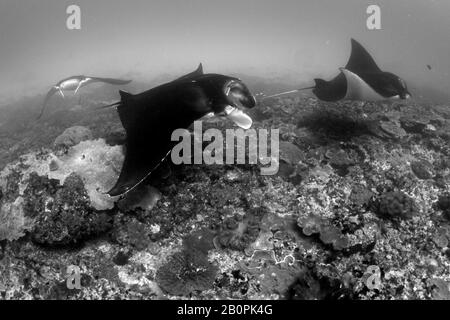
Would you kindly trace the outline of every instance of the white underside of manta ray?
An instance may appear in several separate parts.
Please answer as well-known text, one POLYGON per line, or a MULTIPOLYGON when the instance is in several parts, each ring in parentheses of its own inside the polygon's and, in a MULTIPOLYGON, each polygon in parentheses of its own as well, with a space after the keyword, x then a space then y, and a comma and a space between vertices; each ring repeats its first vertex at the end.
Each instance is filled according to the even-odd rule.
POLYGON ((74 76, 64 79, 60 81, 50 89, 46 96, 40 113, 37 119, 41 118, 49 101, 53 96, 54 94, 59 93, 64 99, 64 91, 73 91, 75 95, 78 93, 79 89, 83 87, 93 83, 100 82, 115 85, 123 85, 127 84, 131 82, 131 80, 125 80, 110 78, 104 78, 88 76, 80 75, 78 76, 74 76))
POLYGON ((347 89, 346 94, 343 100, 353 101, 357 100, 358 101, 370 101, 374 102, 377 101, 381 101, 389 99, 393 100, 400 99, 400 95, 397 95, 387 98, 384 97, 378 93, 356 74, 344 68, 338 69, 345 75, 347 82, 347 89))

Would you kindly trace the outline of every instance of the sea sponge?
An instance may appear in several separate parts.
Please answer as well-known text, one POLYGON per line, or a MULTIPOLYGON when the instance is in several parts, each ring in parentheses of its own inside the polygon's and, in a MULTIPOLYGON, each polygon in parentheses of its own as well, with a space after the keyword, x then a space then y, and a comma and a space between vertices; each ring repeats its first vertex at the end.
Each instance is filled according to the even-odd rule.
POLYGON ((204 253, 194 250, 183 250, 172 255, 166 264, 159 268, 156 274, 156 281, 161 288, 166 292, 170 294, 184 296, 196 291, 202 291, 210 289, 213 286, 218 269, 217 267, 208 261, 207 257, 204 253))
POLYGON ((399 191, 390 191, 392 192, 387 192, 380 196, 375 203, 375 211, 381 216, 385 218, 394 219, 409 219, 418 213, 418 209, 417 205, 413 199, 403 192, 399 191))

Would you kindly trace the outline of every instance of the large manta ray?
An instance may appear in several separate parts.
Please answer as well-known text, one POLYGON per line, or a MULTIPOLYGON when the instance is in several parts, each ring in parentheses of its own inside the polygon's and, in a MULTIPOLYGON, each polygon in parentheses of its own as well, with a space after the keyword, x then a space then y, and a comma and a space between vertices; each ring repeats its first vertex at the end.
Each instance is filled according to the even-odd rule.
POLYGON ((180 128, 187 128, 195 121, 209 114, 226 115, 238 125, 248 129, 251 125, 251 119, 240 108, 253 108, 256 104, 256 100, 242 81, 236 78, 218 74, 204 74, 201 63, 197 70, 173 81, 135 95, 121 91, 121 101, 109 106, 116 106, 121 121, 126 131, 126 151, 124 163, 118 180, 114 187, 107 193, 111 196, 117 196, 125 194, 134 188, 147 178, 169 154, 175 143, 170 140, 173 131, 180 128))
POLYGON ((351 55, 347 64, 344 68, 340 68, 340 74, 330 81, 326 81, 322 79, 314 79, 316 86, 294 90, 266 97, 264 99, 308 89, 313 89, 312 92, 321 100, 334 102, 344 100, 377 101, 389 99, 406 99, 410 97, 406 84, 401 78, 394 74, 389 72, 385 72, 380 69, 372 57, 362 45, 355 40, 351 38, 351 55))

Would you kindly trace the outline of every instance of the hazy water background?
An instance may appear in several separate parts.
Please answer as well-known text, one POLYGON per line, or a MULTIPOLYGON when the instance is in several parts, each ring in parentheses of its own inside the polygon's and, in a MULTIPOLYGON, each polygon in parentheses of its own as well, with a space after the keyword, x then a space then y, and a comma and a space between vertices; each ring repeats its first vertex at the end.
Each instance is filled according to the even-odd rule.
POLYGON ((0 99, 3 103, 46 92, 51 85, 60 79, 75 74, 89 74, 103 76, 126 77, 146 81, 175 75, 192 70, 201 60, 207 72, 247 74, 285 83, 294 86, 311 83, 313 77, 321 76, 327 78, 336 75, 339 67, 345 65, 349 54, 351 36, 360 41, 374 56, 382 69, 392 71, 406 79, 416 97, 446 101, 450 100, 450 1, 446 0, 346 0, 342 1, 330 0, 170 0, 93 0, 62 1, 58 0, 0 0, 0 99), (369 4, 379 4, 382 11, 382 31, 370 31, 366 29, 366 9, 369 4), (66 7, 71 4, 78 4, 82 11, 82 31, 70 31, 66 29, 66 7))

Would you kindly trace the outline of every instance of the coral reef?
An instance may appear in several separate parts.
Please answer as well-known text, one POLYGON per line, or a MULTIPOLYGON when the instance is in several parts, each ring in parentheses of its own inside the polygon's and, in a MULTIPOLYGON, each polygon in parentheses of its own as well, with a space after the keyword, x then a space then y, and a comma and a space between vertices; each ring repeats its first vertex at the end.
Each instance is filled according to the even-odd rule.
POLYGON ((113 184, 117 175, 116 166, 120 165, 122 157, 120 147, 107 147, 102 140, 82 142, 67 150, 67 153, 59 156, 48 150, 27 154, 17 162, 7 166, 0 174, 0 185, 2 192, 0 215, 2 221, 0 239, 14 240, 24 236, 28 230, 31 234, 34 242, 41 244, 55 246, 62 246, 71 245, 102 233, 109 229, 111 222, 106 213, 99 213, 98 210, 112 209, 115 201, 102 193, 113 184))
MULTIPOLYGON (((122 142, 124 134, 115 113, 107 111, 88 117, 72 112, 47 122, 47 128, 35 128, 33 134, 39 141, 22 133, 2 141, 0 163, 5 166, 0 175, 0 297, 8 299, 185 299, 449 299, 450 267, 450 162, 450 116, 448 106, 430 106, 414 103, 323 103, 307 96, 267 100, 250 112, 255 128, 280 129, 280 171, 274 176, 260 176, 260 165, 169 165, 122 199, 109 198, 104 194, 115 182, 123 160, 122 142), (74 125, 89 128, 93 134, 70 138, 67 147, 51 145, 59 134, 74 125), (71 290, 66 286, 67 266, 80 267, 82 289, 71 290), (39 148, 51 146, 54 150, 39 148)), ((231 126, 226 119, 214 119, 203 128, 216 128, 223 131, 231 126)))
POLYGON ((163 290, 173 295, 187 295, 195 291, 204 291, 212 288, 217 272, 217 268, 209 262, 206 256, 193 250, 191 251, 183 250, 183 251, 176 253, 169 258, 168 262, 159 269, 156 275, 156 280, 157 282, 163 290))
POLYGON ((20 195, 26 189, 28 180, 30 174, 35 173, 40 176, 46 176, 52 179, 58 180, 60 184, 63 184, 66 178, 73 173, 77 174, 83 181, 84 185, 89 197, 92 207, 97 210, 102 210, 113 209, 115 200, 104 193, 114 185, 122 164, 123 158, 121 147, 112 147, 105 144, 104 140, 100 139, 92 141, 84 141, 72 147, 64 155, 57 155, 49 150, 26 154, 17 163, 13 163, 7 166, 0 174, 0 185, 4 193, 11 194, 7 183, 16 172, 20 172, 20 178, 15 181, 20 195))
POLYGON ((35 174, 31 174, 29 183, 24 193, 25 204, 24 205, 25 216, 31 216, 35 219, 33 227, 30 231, 31 235, 33 241, 39 244, 53 246, 67 246, 77 244, 84 240, 105 232, 111 227, 111 219, 107 213, 97 213, 91 207, 81 178, 74 174, 66 178, 62 187, 58 186, 57 181, 39 177, 35 174), (35 197, 38 192, 39 196, 35 197))

